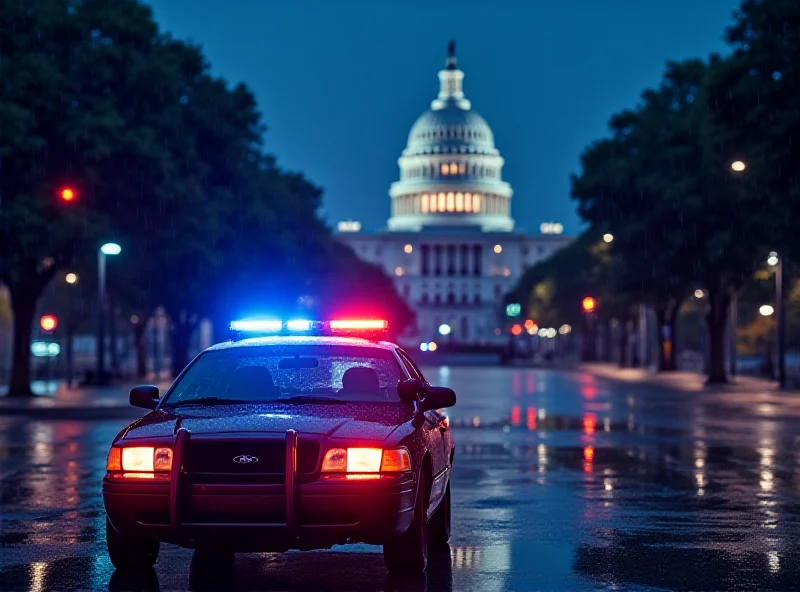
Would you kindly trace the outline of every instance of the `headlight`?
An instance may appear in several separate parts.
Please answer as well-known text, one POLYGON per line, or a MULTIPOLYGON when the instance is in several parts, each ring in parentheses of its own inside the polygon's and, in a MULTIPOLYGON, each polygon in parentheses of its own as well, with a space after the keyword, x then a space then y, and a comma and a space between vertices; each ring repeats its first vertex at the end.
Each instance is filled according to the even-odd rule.
POLYGON ((152 447, 126 447, 122 449, 122 468, 124 471, 147 472, 153 472, 154 468, 154 453, 155 449, 152 447))
POLYGON ((172 449, 168 447, 147 447, 112 447, 107 458, 107 471, 112 472, 125 471, 125 476, 147 476, 148 473, 167 472, 171 469, 172 459, 172 449))
POLYGON ((409 471, 411 467, 410 456, 406 448, 389 449, 373 448, 335 448, 327 451, 323 460, 322 467, 322 472, 335 472, 353 474, 364 473, 397 472, 409 471))

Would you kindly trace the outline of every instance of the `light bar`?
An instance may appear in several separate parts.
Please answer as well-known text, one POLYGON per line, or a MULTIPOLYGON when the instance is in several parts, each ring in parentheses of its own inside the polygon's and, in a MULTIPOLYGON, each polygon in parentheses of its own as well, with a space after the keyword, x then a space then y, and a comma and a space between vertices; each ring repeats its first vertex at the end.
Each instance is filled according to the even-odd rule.
POLYGON ((333 320, 329 323, 331 330, 386 330, 388 327, 388 321, 375 319, 368 320, 333 320))
POLYGON ((287 330, 292 331, 309 331, 312 326, 312 322, 308 320, 289 320, 286 324, 287 330))
POLYGON ((232 321, 230 325, 231 330, 245 332, 280 332, 283 325, 282 321, 278 320, 238 320, 236 321, 232 321))

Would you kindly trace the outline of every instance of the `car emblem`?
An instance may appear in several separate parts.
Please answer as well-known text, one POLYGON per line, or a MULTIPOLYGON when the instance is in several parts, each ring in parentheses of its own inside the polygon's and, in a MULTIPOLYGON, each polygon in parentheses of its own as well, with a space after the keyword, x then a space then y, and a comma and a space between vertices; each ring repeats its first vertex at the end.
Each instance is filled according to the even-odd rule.
POLYGON ((240 455, 233 458, 233 461, 240 464, 252 464, 258 462, 259 459, 257 457, 248 455, 240 455))

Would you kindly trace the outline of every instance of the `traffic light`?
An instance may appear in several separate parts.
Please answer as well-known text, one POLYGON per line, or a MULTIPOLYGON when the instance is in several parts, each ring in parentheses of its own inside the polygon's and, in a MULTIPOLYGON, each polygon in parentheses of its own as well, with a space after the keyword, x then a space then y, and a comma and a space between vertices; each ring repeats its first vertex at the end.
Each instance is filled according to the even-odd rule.
POLYGON ((595 310, 597 304, 595 299, 591 297, 585 297, 582 302, 583 311, 588 313, 595 310))
POLYGON ((519 336, 522 332, 522 325, 518 324, 514 324, 511 328, 511 333, 515 336, 519 336))
POLYGON ((57 328, 58 322, 56 315, 43 315, 40 319, 40 326, 43 331, 47 332, 51 332, 57 328))
POLYGON ((74 189, 70 187, 66 186, 60 190, 59 195, 62 201, 69 202, 73 201, 76 197, 76 193, 74 189))

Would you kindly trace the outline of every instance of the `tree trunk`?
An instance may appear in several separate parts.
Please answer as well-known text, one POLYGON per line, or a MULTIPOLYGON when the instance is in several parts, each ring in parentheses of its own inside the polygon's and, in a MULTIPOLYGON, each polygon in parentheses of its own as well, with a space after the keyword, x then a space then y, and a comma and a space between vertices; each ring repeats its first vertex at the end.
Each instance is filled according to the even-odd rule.
POLYGON ((625 316, 620 319, 619 352, 619 359, 618 363, 620 368, 624 368, 628 366, 628 361, 629 333, 630 330, 628 325, 629 319, 625 316))
POLYGON ((678 342, 677 335, 677 327, 678 311, 680 307, 680 303, 675 305, 675 306, 669 320, 670 331, 672 342, 668 361, 670 370, 674 371, 678 369, 677 356, 677 346, 678 342))
POLYGON ((680 304, 669 303, 656 308, 656 312, 658 328, 659 355, 658 368, 658 372, 662 372, 675 371, 677 368, 675 350, 675 332, 677 313, 680 304))
POLYGON ((170 334, 171 342, 171 370, 172 376, 177 376, 185 368, 188 363, 188 351, 192 335, 198 322, 192 317, 191 319, 184 311, 182 311, 172 318, 172 329, 170 334))
POLYGON ((727 375, 725 362, 726 340, 726 323, 730 297, 729 290, 720 286, 717 290, 709 290, 709 302, 710 306, 707 318, 709 341, 709 357, 707 383, 727 383, 727 375))
POLYGON ((134 326, 134 343, 136 355, 136 372, 138 378, 144 378, 147 372, 146 363, 146 342, 145 338, 147 329, 147 319, 141 316, 138 321, 134 326))
POLYGON ((8 393, 8 397, 19 397, 34 396, 31 389, 30 362, 30 353, 32 329, 36 308, 37 297, 29 291, 21 288, 9 288, 10 297, 13 314, 13 333, 12 370, 8 393))
POLYGON ((613 362, 613 319, 608 319, 605 324, 604 331, 603 357, 605 362, 613 362))

